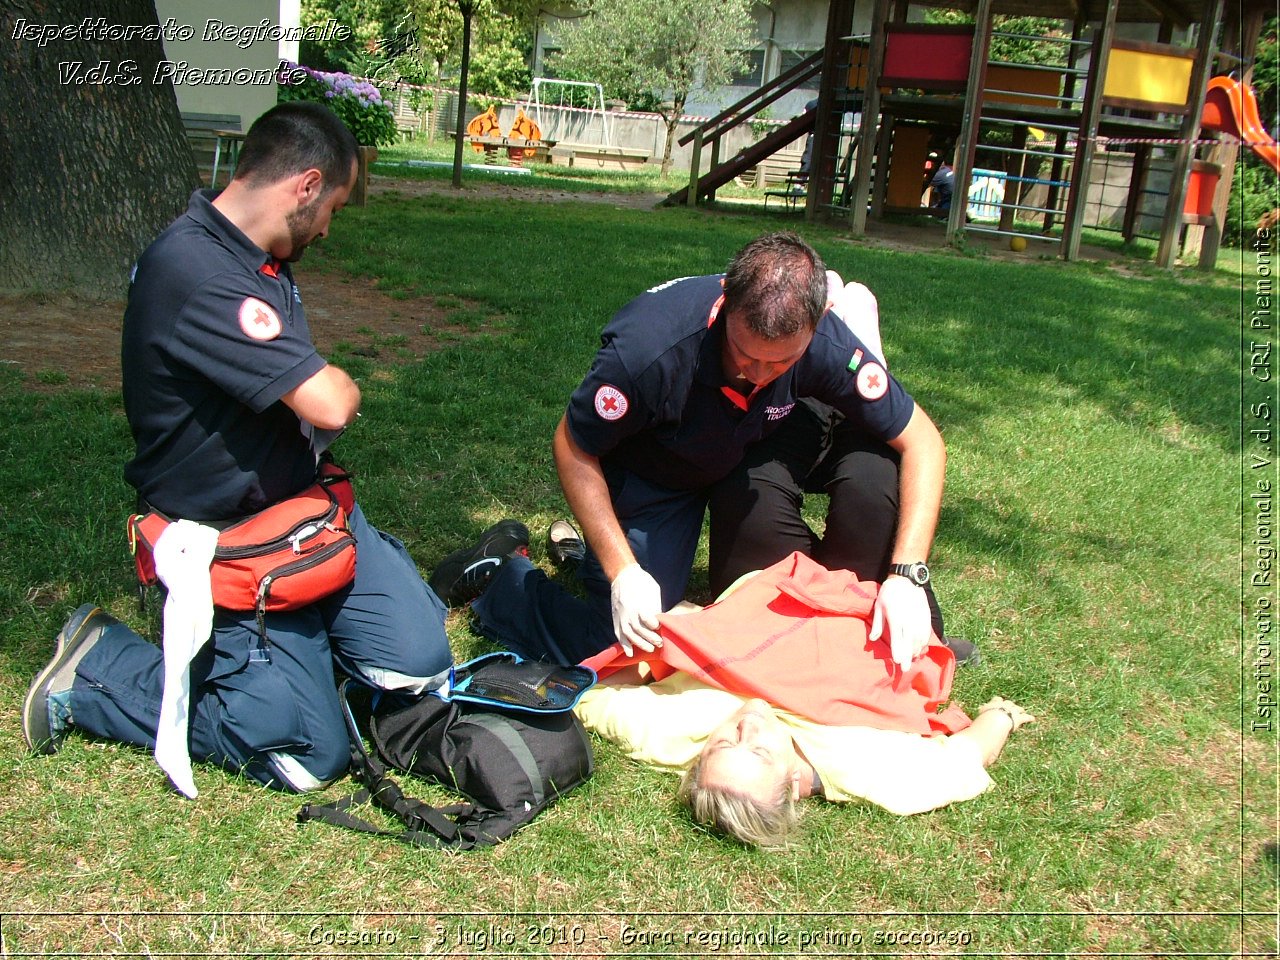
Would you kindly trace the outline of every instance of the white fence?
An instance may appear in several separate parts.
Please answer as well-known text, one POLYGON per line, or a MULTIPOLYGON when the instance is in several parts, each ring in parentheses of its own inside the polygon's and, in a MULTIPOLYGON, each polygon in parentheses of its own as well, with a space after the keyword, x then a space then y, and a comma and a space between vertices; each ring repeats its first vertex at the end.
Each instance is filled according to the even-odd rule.
MULTIPOLYGON (((445 137, 456 126, 457 91, 444 88, 417 88, 402 84, 393 89, 382 87, 400 128, 407 135, 445 137), (429 94, 432 107, 414 107, 415 90, 429 94)), ((608 116, 608 124, 614 146, 645 153, 652 164, 661 162, 667 132, 665 122, 659 114, 613 109, 608 116)), ((544 139, 580 143, 599 143, 601 126, 600 111, 542 104, 540 122, 544 139)), ((720 158, 725 160, 761 138, 760 129, 772 130, 786 121, 766 121, 759 124, 743 124, 724 137, 720 149, 720 158)), ((499 123, 508 130, 520 108, 533 117, 534 110, 526 100, 498 102, 499 123)), ((691 146, 680 147, 677 143, 672 150, 673 170, 687 170, 691 157, 691 146)), ((683 117, 677 126, 676 140, 709 119, 705 117, 683 117)), ((467 121, 482 111, 472 103, 468 103, 467 121)), ((803 144, 803 135, 791 146, 798 158, 803 144)), ((704 149, 702 165, 709 163, 709 149, 704 149)))

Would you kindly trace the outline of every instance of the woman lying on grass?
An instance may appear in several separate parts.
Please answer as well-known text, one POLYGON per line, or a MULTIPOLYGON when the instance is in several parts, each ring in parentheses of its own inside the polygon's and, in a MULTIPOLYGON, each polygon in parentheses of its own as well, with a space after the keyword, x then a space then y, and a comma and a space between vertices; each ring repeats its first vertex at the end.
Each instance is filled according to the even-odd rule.
POLYGON ((728 597, 698 612, 662 617, 663 648, 629 657, 615 647, 586 662, 600 673, 603 682, 586 694, 577 709, 586 726, 619 743, 630 758, 662 768, 685 771, 680 793, 696 818, 750 845, 773 847, 785 844, 797 824, 799 799, 816 794, 836 803, 864 799, 900 815, 919 813, 979 795, 993 783, 985 769, 994 761, 1012 731, 1035 719, 1017 704, 997 697, 982 706, 972 721, 957 706, 944 707, 955 671, 954 654, 942 643, 931 643, 904 669, 893 662, 887 640, 869 641, 867 629, 877 587, 795 554, 746 582, 728 597))
POLYGON ((747 844, 772 847, 784 843, 798 821, 797 800, 816 795, 837 803, 863 797, 902 815, 920 812, 981 792, 991 781, 971 760, 975 750, 984 769, 995 760, 1011 732, 1034 718, 1014 702, 997 697, 982 706, 970 726, 946 738, 901 743, 884 736, 887 731, 833 726, 806 731, 802 725, 791 726, 763 700, 750 699, 714 730, 681 780, 680 796, 699 822, 714 826, 747 844), (849 791, 861 778, 876 777, 858 793, 849 791), (864 739, 861 754, 846 750, 864 739), (903 764, 919 764, 914 772, 901 770, 903 764), (926 745, 926 750, 913 750, 917 742, 926 745), (879 763, 869 762, 877 752, 879 763))

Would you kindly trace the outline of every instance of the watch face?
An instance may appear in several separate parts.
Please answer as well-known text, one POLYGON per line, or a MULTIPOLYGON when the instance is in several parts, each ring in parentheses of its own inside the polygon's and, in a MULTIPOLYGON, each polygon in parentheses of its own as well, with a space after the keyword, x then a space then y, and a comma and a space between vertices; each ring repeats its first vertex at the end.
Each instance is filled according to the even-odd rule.
POLYGON ((908 564, 894 564, 891 568, 891 572, 904 576, 917 585, 923 587, 930 581, 930 573, 928 567, 922 562, 908 564))

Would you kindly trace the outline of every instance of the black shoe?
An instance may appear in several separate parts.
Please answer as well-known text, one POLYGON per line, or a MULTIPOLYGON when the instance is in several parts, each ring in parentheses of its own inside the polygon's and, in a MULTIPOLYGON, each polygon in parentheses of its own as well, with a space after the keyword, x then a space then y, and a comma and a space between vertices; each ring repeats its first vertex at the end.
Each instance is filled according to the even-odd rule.
POLYGON ((32 751, 51 755, 59 750, 71 726, 69 697, 77 665, 101 637, 105 629, 118 621, 93 604, 84 604, 73 613, 58 635, 53 657, 37 674, 30 686, 23 703, 22 722, 24 739, 32 751))
POLYGON ((981 661, 981 654, 976 644, 971 641, 962 638, 949 636, 942 639, 942 643, 953 651, 957 665, 977 666, 981 661))
POLYGON ((448 605, 460 605, 470 602, 482 593, 492 576, 506 559, 519 555, 528 556, 529 532, 525 524, 507 518, 488 528, 473 546, 462 548, 449 554, 436 568, 429 581, 430 588, 448 605))
POLYGON ((557 566, 580 563, 585 557, 585 546, 580 534, 569 520, 555 520, 549 528, 547 535, 547 553, 557 566))

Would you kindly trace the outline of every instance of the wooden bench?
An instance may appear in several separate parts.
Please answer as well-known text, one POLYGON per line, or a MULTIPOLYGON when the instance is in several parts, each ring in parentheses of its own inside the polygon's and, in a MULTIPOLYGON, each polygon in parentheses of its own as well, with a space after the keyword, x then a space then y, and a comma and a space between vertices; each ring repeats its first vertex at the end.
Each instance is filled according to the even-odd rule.
POLYGON ((789 181, 799 166, 802 158, 800 154, 791 155, 779 153, 761 160, 756 166, 738 178, 739 184, 747 188, 766 189, 785 185, 790 186, 789 181))
POLYGON ((808 174, 796 170, 787 174, 783 185, 780 189, 764 190, 764 206, 767 211, 770 198, 779 198, 789 210, 794 210, 798 203, 803 203, 807 197, 808 174))
POLYGON ((408 140, 414 139, 418 134, 426 132, 429 128, 431 110, 427 109, 420 112, 411 106, 409 95, 401 88, 391 102, 392 109, 398 133, 408 140))
POLYGON ((596 144, 561 143, 551 153, 551 163, 566 165, 570 167, 577 165, 595 165, 601 168, 628 170, 639 168, 649 161, 650 153, 642 149, 608 146, 596 144))
POLYGON ((209 186, 215 186, 226 150, 227 177, 228 181, 234 171, 244 134, 241 130, 241 115, 182 112, 181 119, 198 168, 210 170, 209 186))
POLYGON ((424 132, 427 128, 428 120, 418 117, 415 113, 403 116, 399 115, 395 117, 397 132, 402 135, 405 140, 413 140, 420 133, 424 132))

